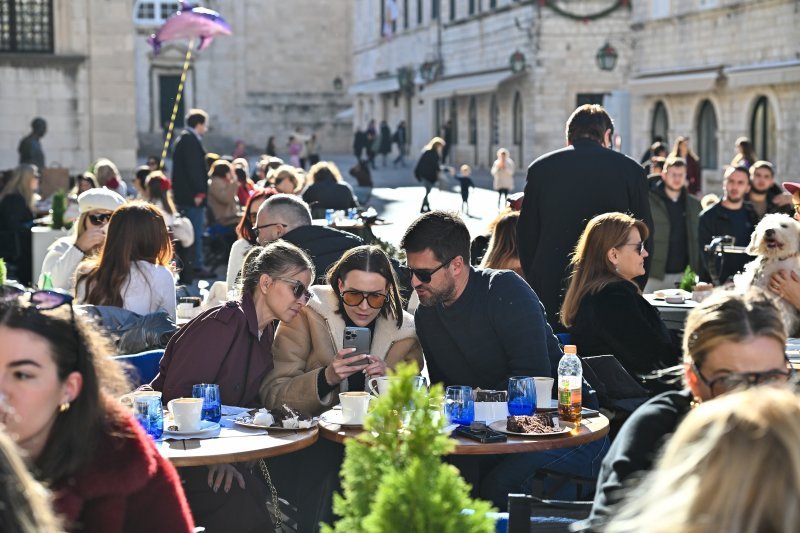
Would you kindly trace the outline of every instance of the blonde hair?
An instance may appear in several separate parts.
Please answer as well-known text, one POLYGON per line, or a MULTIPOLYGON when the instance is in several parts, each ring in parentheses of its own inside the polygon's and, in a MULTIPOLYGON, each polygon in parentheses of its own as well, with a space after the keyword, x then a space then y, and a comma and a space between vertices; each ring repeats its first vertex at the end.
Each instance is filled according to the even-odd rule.
POLYGON ((610 283, 626 279, 616 273, 614 266, 608 259, 608 251, 625 244, 632 229, 637 229, 643 241, 647 239, 650 231, 643 222, 623 213, 613 212, 596 216, 589 221, 582 234, 571 257, 570 264, 572 268, 569 285, 560 312, 561 323, 567 327, 571 326, 584 295, 597 293, 610 283))
POLYGON ((14 169, 9 180, 0 192, 0 200, 12 194, 18 194, 23 197, 26 205, 34 212, 35 197, 33 184, 33 180, 38 176, 38 170, 36 166, 31 164, 22 164, 14 169))
POLYGON ((686 320, 683 342, 684 361, 701 367, 709 353, 723 342, 739 343, 757 337, 766 337, 775 339, 783 346, 786 342, 786 335, 780 311, 769 296, 763 290, 752 289, 743 295, 723 290, 717 291, 689 313, 686 320))
POLYGON ((117 178, 121 176, 115 164, 111 160, 104 158, 100 158, 93 164, 93 172, 101 186, 105 186, 108 181, 112 178, 117 178))
POLYGON ((800 510, 797 505, 800 493, 800 398, 787 388, 756 387, 742 392, 729 394, 702 404, 688 414, 668 443, 656 467, 639 487, 628 496, 626 502, 605 530, 609 532, 632 532, 637 531, 710 533, 720 531, 735 533, 800 531, 800 510))
POLYGON ((267 175, 267 181, 271 183, 273 187, 276 186, 278 180, 289 179, 293 184, 295 193, 301 189, 303 184, 295 168, 290 165, 283 164, 278 167, 269 171, 267 175))
POLYGON ((519 217, 519 212, 511 211, 498 220, 493 229, 491 238, 486 253, 483 258, 480 265, 481 268, 503 269, 515 270, 518 274, 521 272, 516 232, 517 224, 519 217))
POLYGON ((337 182, 342 182, 343 180, 339 170, 335 163, 328 161, 320 161, 311 167, 305 177, 306 183, 310 185, 318 181, 325 181, 325 179, 331 179, 337 182))
POLYGON ((446 142, 440 137, 433 137, 425 146, 423 151, 427 151, 433 149, 438 145, 442 146, 442 147, 446 145, 446 142))

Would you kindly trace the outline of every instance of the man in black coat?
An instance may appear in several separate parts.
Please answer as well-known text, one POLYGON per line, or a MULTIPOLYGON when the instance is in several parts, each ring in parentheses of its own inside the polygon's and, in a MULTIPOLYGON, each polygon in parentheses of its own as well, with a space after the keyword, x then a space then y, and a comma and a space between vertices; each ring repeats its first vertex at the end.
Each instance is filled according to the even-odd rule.
MULTIPOLYGON (((544 305, 550 323, 556 331, 564 331, 558 320, 569 273, 569 258, 587 222, 596 215, 608 212, 624 212, 644 221, 650 230, 651 239, 647 240, 646 249, 652 254, 653 221, 651 215, 645 171, 635 160, 609 149, 613 130, 612 120, 601 106, 587 104, 576 109, 567 121, 566 130, 568 146, 540 157, 531 164, 528 170, 524 199, 517 227, 520 261, 527 280, 544 305)), ((646 274, 638 283, 643 288, 647 280, 646 274)), ((645 267, 649 273, 649 259, 645 267)))
POLYGON ((278 239, 282 239, 291 243, 306 251, 314 263, 317 277, 316 284, 324 284, 328 268, 335 262, 339 260, 345 251, 364 244, 361 238, 352 234, 323 226, 312 225, 310 209, 304 201, 294 195, 278 194, 267 199, 258 210, 255 228, 258 243, 262 246, 278 239))
POLYGON ((204 262, 202 240, 205 223, 205 202, 208 189, 208 177, 205 159, 205 151, 202 144, 202 137, 207 129, 208 115, 205 111, 198 109, 191 109, 187 115, 186 120, 186 127, 176 140, 173 150, 173 161, 172 184, 174 200, 178 209, 191 221, 195 236, 195 256, 193 264, 194 270, 200 277, 213 277, 213 274, 204 270, 204 262))

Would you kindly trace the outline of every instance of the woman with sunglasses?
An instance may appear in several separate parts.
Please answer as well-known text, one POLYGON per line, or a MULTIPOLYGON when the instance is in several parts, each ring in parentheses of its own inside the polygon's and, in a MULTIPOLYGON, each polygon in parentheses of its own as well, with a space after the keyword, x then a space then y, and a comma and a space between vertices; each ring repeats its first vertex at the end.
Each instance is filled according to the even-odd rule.
POLYGON ((97 257, 89 257, 78 266, 76 277, 76 287, 77 301, 84 304, 120 307, 141 315, 164 311, 176 320, 176 295, 175 282, 171 265, 173 248, 164 218, 156 207, 143 201, 134 201, 117 208, 108 223, 107 237, 97 257))
MULTIPOLYGON (((757 385, 785 385, 794 373, 785 353, 786 337, 780 312, 767 294, 755 289, 745 295, 719 291, 704 301, 688 314, 683 342, 685 390, 664 392, 653 398, 634 412, 620 430, 602 464, 590 521, 592 530, 603 530, 603 523, 617 513, 613 506, 624 498, 623 489, 634 486, 633 482, 651 470, 665 443, 694 405, 709 402, 732 391, 757 385)), ((711 528, 722 532, 726 528, 711 528)))
POLYGON ((89 323, 74 314, 69 304, 72 297, 52 291, 37 292, 27 296, 11 295, 5 287, 0 302, 0 419, 5 430, 27 454, 33 474, 53 492, 54 509, 63 521, 67 531, 98 532, 148 531, 155 532, 192 532, 193 521, 179 480, 174 468, 158 451, 151 440, 116 398, 130 389, 121 367, 108 355, 114 351, 89 323))
MULTIPOLYGON (((559 318, 572 336, 572 344, 577 345, 582 356, 590 356, 612 354, 631 376, 640 376, 677 364, 680 357, 680 344, 678 339, 669 331, 655 308, 643 298, 634 279, 645 274, 644 261, 648 254, 644 247, 648 234, 648 228, 644 223, 625 214, 612 212, 594 217, 587 225, 577 244, 571 260, 572 273, 559 318)), ((656 389, 650 392, 661 392, 666 389, 655 380, 652 385, 656 389)))
MULTIPOLYGON (((193 384, 214 383, 219 385, 221 404, 248 407, 260 407, 259 387, 263 379, 273 368, 273 323, 278 320, 285 324, 294 320, 308 301, 308 286, 314 278, 314 264, 302 250, 289 243, 278 241, 265 246, 252 248, 245 259, 241 277, 241 298, 212 308, 199 315, 172 337, 160 362, 160 371, 152 383, 153 389, 162 391, 163 402, 180 397, 191 397, 193 384)), ((272 526, 264 502, 268 497, 263 483, 244 465, 220 465, 210 468, 189 468, 180 470, 195 519, 210 531, 269 531, 272 526)))
POLYGON ((114 210, 125 204, 125 199, 115 192, 105 188, 92 188, 78 195, 78 203, 80 214, 69 235, 56 240, 49 248, 42 264, 39 286, 43 287, 45 275, 49 273, 53 288, 72 292, 75 285, 75 275, 77 267, 85 257, 97 255, 105 242, 108 223, 114 210))
POLYGON ((298 194, 302 188, 302 184, 295 168, 289 165, 281 165, 273 170, 268 170, 268 179, 271 184, 278 192, 286 194, 298 194))
POLYGON ((236 233, 239 237, 231 247, 227 269, 226 280, 228 290, 234 289, 242 269, 244 258, 251 248, 257 245, 257 231, 253 229, 257 222, 257 214, 260 207, 266 199, 279 192, 275 189, 270 187, 263 190, 256 190, 246 203, 244 213, 239 223, 236 228, 236 233))
POLYGON ((309 414, 318 414, 338 403, 338 393, 349 390, 365 390, 365 379, 386 374, 386 369, 401 361, 415 361, 422 370, 423 359, 412 316, 403 310, 396 277, 388 257, 378 246, 359 246, 348 251, 328 270, 328 284, 311 287, 311 299, 297 320, 279 325, 273 348, 275 367, 262 383, 261 396, 267 407, 276 407, 285 403, 309 414), (345 326, 367 327, 371 332, 371 353, 352 356, 353 349, 342 349, 345 326))

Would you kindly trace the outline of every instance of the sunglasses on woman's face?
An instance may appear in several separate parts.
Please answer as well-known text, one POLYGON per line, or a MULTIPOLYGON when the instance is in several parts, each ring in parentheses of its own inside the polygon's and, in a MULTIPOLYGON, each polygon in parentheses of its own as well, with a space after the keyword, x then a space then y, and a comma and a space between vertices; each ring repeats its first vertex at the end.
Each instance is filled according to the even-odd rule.
POLYGON ((36 310, 49 310, 54 309, 72 302, 73 298, 70 294, 53 290, 31 290, 15 285, 4 285, 0 287, 0 301, 7 302, 29 295, 29 302, 36 310))
POLYGON ((281 281, 288 284, 292 286, 292 294, 296 300, 302 298, 306 301, 310 300, 311 294, 308 290, 305 284, 304 284, 298 280, 291 278, 275 278, 276 280, 281 281))
POLYGON ((358 306, 366 299, 368 306, 374 309, 381 309, 384 305, 388 295, 378 292, 366 292, 354 290, 346 290, 341 293, 343 302, 347 305, 354 307, 358 306))
POLYGON ((112 215, 110 213, 96 214, 90 213, 87 217, 92 225, 96 226, 100 226, 104 225, 108 223, 112 215))

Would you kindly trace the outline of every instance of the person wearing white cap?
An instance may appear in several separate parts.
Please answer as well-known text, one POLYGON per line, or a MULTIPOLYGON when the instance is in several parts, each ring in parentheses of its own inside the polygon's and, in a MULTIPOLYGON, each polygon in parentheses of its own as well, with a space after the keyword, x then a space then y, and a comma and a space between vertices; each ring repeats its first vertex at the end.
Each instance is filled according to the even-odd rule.
POLYGON ((117 193, 106 188, 94 188, 81 193, 78 197, 79 210, 80 214, 72 229, 70 235, 60 238, 50 246, 44 259, 38 284, 41 288, 44 283, 45 274, 49 274, 54 288, 72 292, 75 284, 74 274, 79 263, 88 255, 96 253, 103 245, 106 235, 106 227, 114 210, 125 203, 125 199, 117 193))

